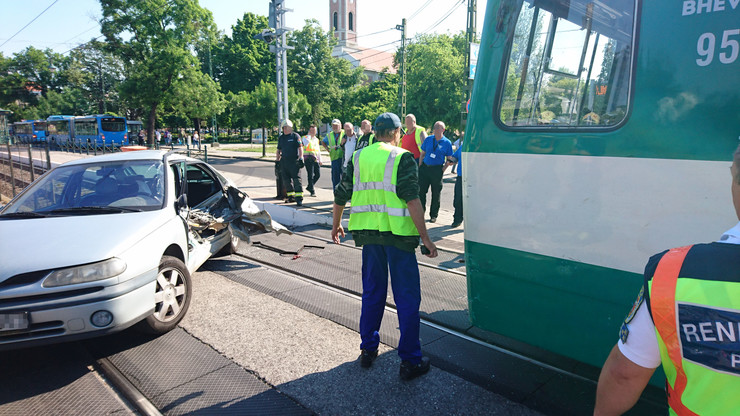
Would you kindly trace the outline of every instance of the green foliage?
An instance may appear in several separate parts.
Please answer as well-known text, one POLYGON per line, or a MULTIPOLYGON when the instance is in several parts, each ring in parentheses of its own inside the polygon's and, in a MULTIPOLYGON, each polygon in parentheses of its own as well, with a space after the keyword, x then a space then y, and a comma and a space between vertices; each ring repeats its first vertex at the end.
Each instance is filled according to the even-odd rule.
POLYGON ((380 114, 384 112, 397 112, 399 75, 394 74, 383 73, 379 80, 369 84, 356 87, 351 92, 350 104, 342 114, 342 120, 348 120, 358 124, 365 119, 372 121, 380 114))
POLYGON ((453 36, 447 34, 437 35, 418 35, 407 47, 407 112, 415 115, 419 124, 426 127, 431 127, 438 119, 446 123, 449 129, 459 128, 461 123, 461 113, 465 95, 464 91, 466 80, 463 74, 464 70, 465 44, 464 34, 461 33, 453 36))
MULTIPOLYGON (((187 108, 186 104, 175 104, 172 94, 182 98, 181 94, 174 94, 175 89, 184 87, 182 80, 197 80, 200 87, 212 81, 204 79, 198 75, 200 71, 197 60, 192 51, 206 41, 215 38, 216 28, 211 12, 199 6, 197 0, 101 0, 103 15, 101 22, 101 32, 105 35, 108 50, 122 59, 126 70, 126 79, 121 85, 120 96, 134 105, 148 108, 148 141, 152 142, 158 107, 166 100, 174 108, 187 108)), ((218 94, 204 94, 200 100, 218 100, 218 94)), ((218 103, 203 107, 217 107, 218 103)), ((213 87, 205 87, 206 92, 213 87)))
POLYGON ((305 96, 312 109, 312 122, 318 123, 322 121, 327 122, 338 115, 346 105, 350 105, 350 96, 346 93, 363 80, 362 68, 353 68, 347 60, 331 57, 331 51, 337 40, 328 32, 324 32, 316 19, 308 19, 302 29, 291 33, 289 37, 289 44, 296 49, 288 51, 288 71, 289 85, 305 96))
POLYGON ((277 124, 277 93, 275 84, 263 81, 251 92, 243 96, 244 105, 240 108, 239 119, 247 121, 249 126, 269 127, 277 124))
MULTIPOLYGON (((268 28, 268 22, 266 17, 246 12, 232 27, 232 37, 225 36, 221 37, 212 48, 213 70, 214 78, 220 83, 223 90, 228 92, 237 93, 241 91, 252 91, 262 81, 269 81, 275 77, 275 55, 269 51, 268 45, 262 40, 254 39, 255 35, 260 33, 264 29, 268 28)), ((208 72, 207 61, 204 61, 204 72, 208 72)))

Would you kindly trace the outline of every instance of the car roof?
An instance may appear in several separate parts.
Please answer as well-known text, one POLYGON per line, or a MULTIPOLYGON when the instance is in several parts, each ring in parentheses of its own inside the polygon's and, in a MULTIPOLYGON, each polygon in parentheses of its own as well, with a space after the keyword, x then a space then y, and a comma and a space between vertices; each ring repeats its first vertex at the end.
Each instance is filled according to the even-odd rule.
POLYGON ((197 159, 190 158, 180 154, 163 150, 138 150, 140 151, 120 152, 113 153, 97 156, 93 156, 72 161, 66 162, 61 166, 66 166, 90 164, 106 162, 128 161, 151 160, 162 160, 166 155, 167 161, 186 161, 197 162, 197 159))

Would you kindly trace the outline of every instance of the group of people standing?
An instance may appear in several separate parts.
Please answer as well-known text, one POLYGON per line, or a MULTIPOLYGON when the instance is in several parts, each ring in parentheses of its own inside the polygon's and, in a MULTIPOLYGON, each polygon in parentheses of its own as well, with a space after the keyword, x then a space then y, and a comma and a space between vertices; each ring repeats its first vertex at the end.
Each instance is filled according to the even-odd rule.
MULTIPOLYGON (((330 155, 332 188, 336 189, 354 153, 376 142, 373 126, 369 120, 362 120, 360 127, 361 137, 355 133, 354 125, 349 122, 342 124, 338 118, 331 121, 331 129, 321 141, 317 135, 318 131, 316 125, 310 125, 307 136, 301 137, 293 131, 293 123, 286 119, 281 125, 281 134, 278 139, 278 148, 276 156, 276 173, 278 177, 278 197, 301 206, 303 201, 303 190, 300 173, 300 169, 305 166, 307 173, 307 190, 311 196, 315 196, 315 185, 320 177, 320 170, 324 163, 321 157, 321 145, 330 155)), ((406 130, 396 145, 410 152, 418 168, 418 183, 420 190, 419 197, 424 212, 426 208, 426 197, 431 187, 430 222, 436 222, 439 213, 444 171, 450 166, 458 166, 453 202, 454 212, 452 228, 460 226, 463 220, 462 196, 461 149, 462 142, 458 141, 457 149, 453 150, 452 142, 444 135, 446 127, 444 122, 438 121, 434 124, 433 134, 428 136, 424 128, 416 124, 416 117, 412 114, 408 114, 405 119, 406 130)))

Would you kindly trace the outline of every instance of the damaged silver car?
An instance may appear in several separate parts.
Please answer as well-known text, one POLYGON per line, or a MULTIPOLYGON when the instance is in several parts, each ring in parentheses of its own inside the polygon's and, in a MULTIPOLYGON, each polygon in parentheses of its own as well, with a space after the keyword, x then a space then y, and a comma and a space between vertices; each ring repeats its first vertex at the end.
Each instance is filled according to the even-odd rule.
POLYGON ((64 164, 49 171, 16 197, 0 211, 0 349, 12 348, 96 336, 121 330, 138 323, 147 332, 163 333, 173 329, 187 312, 192 292, 190 275, 211 256, 234 253, 239 243, 256 230, 288 232, 227 179, 206 163, 177 154, 160 151, 138 151, 87 158, 64 164))

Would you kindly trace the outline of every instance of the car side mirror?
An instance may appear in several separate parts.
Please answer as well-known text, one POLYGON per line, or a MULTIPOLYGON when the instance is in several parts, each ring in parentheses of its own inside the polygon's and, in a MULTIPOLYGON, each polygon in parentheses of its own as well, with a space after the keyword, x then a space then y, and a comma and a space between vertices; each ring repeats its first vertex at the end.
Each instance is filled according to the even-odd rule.
POLYGON ((186 194, 181 194, 177 199, 175 203, 175 207, 177 212, 188 207, 187 196, 186 194))

